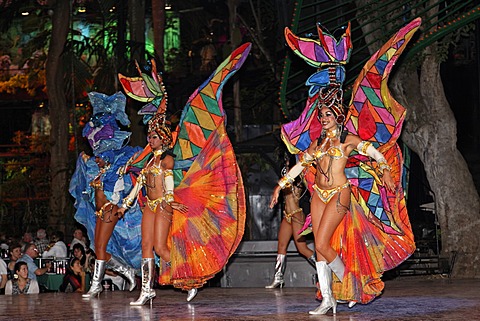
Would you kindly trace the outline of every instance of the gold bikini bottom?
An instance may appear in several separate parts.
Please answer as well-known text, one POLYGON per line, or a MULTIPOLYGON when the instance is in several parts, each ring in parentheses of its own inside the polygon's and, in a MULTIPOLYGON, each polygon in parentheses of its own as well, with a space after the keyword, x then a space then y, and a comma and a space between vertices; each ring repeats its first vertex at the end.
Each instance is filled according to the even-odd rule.
POLYGON ((171 222, 171 217, 173 214, 174 213, 170 213, 162 206, 162 202, 167 198, 163 197, 160 197, 156 199, 152 200, 149 199, 147 195, 146 197, 148 206, 153 213, 156 213, 157 207, 160 206, 161 210, 160 212, 164 218, 170 222, 171 222))
POLYGON ((103 221, 107 223, 111 222, 111 215, 113 210, 114 204, 110 202, 106 202, 97 212, 96 210, 95 215, 103 221), (107 213, 109 214, 107 218, 105 218, 105 214, 107 213), (106 208, 109 206, 110 206, 110 208, 106 208))
POLYGON ((150 209, 155 213, 157 208, 165 199, 166 198, 162 197, 156 199, 150 200, 147 195, 146 200, 147 198, 147 204, 150 209))
POLYGON ((338 193, 342 190, 349 187, 350 183, 347 181, 346 183, 340 186, 330 189, 323 189, 319 188, 315 183, 313 186, 313 188, 316 192, 319 197, 322 201, 323 203, 328 204, 332 197, 338 193))
POLYGON ((292 220, 297 223, 303 225, 304 223, 305 222, 301 220, 294 216, 296 214, 302 212, 302 208, 298 208, 290 213, 286 213, 288 212, 284 211, 284 217, 287 222, 291 224, 292 222, 292 220))

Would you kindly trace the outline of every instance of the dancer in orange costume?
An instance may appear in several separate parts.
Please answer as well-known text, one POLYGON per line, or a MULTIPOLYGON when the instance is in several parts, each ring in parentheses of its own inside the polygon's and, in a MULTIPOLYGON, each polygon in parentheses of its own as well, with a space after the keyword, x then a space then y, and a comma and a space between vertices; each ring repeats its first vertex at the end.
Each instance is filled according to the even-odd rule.
MULTIPOLYGON (((164 141, 160 148, 163 154, 167 153, 168 148, 173 147, 170 156, 166 156, 158 175, 158 183, 165 187, 163 194, 158 192, 150 194, 152 187, 148 177, 154 174, 146 172, 147 176, 139 185, 147 186, 147 199, 142 201, 142 194, 138 196, 139 201, 146 203, 144 213, 154 212, 156 226, 152 237, 150 221, 142 221, 142 289, 139 299, 130 305, 142 305, 156 296, 152 287, 154 266, 153 249, 160 258, 160 268, 159 285, 170 285, 188 291, 187 301, 192 300, 202 286, 225 266, 229 258, 234 252, 243 236, 246 210, 244 187, 241 175, 231 143, 226 133, 225 123, 226 119, 221 100, 223 85, 244 63, 252 44, 245 44, 234 50, 231 54, 191 96, 184 109, 179 123, 171 137, 166 132, 165 124, 156 126, 166 133, 148 129, 152 135, 157 135, 164 141), (175 162, 170 158, 175 154, 175 162), (153 237, 153 241, 146 239, 153 237)), ((142 73, 140 77, 130 78, 120 75, 120 80, 127 94, 133 98, 148 103, 138 113, 144 115, 144 119, 150 119, 149 128, 166 113, 166 93, 160 76, 152 63, 152 77, 142 73)), ((153 159, 162 156, 154 154, 158 152, 151 143, 130 165, 147 169, 151 167, 149 157, 153 150, 153 159)), ((125 206, 120 211, 120 216, 135 200, 135 194, 139 187, 135 187, 124 202, 125 206)), ((151 135, 149 139, 157 139, 151 135)))
POLYGON ((393 65, 420 24, 420 19, 415 19, 400 30, 368 61, 354 85, 349 112, 344 114, 342 85, 345 78, 345 65, 349 59, 351 50, 350 25, 339 41, 318 27, 319 40, 299 38, 286 28, 285 35, 289 46, 309 64, 319 69, 308 79, 307 85, 311 85, 306 107, 299 119, 282 126, 282 138, 291 152, 301 154, 300 160, 280 181, 273 194, 270 206, 275 206, 281 188, 287 186, 304 170, 309 189, 312 193, 311 210, 311 220, 317 258, 317 271, 322 299, 321 305, 309 314, 326 314, 331 308, 336 314, 337 301, 348 301, 352 307, 356 302, 368 303, 381 293, 384 285, 381 279, 383 272, 396 267, 416 250, 405 204, 405 199, 401 185, 402 156, 396 141, 400 134, 406 110, 392 98, 387 86, 388 77, 393 65), (332 271, 337 281, 333 284, 332 271))

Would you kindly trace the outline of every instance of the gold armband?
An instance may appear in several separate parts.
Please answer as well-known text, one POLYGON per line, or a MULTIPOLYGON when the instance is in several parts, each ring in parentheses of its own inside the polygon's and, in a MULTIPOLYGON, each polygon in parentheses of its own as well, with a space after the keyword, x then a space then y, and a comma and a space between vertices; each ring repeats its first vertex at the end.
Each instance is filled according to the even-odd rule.
POLYGON ((164 177, 174 176, 173 175, 173 170, 165 170, 164 173, 164 177))
POLYGON ((372 144, 372 143, 368 141, 363 141, 358 144, 357 149, 360 154, 366 156, 368 156, 367 151, 368 147, 373 145, 372 144))
POLYGON ((283 176, 279 181, 278 184, 281 188, 282 189, 290 187, 291 185, 294 181, 294 179, 287 174, 288 175, 283 176))
POLYGON ((302 154, 299 160, 299 161, 303 167, 311 166, 314 162, 314 158, 309 154, 305 152, 306 153, 302 154))

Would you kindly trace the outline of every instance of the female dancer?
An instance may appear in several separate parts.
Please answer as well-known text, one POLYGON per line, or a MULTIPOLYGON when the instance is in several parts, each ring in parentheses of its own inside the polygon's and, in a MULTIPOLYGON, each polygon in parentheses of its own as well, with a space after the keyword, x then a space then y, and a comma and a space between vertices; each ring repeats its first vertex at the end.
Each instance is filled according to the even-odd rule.
POLYGON ((349 308, 357 302, 368 303, 381 294, 384 284, 381 278, 383 272, 396 267, 414 252, 415 246, 406 208, 404 195, 400 181, 403 161, 400 149, 396 141, 400 134, 406 109, 393 99, 388 89, 388 78, 393 66, 422 21, 418 17, 399 30, 367 62, 353 85, 351 101, 347 115, 343 115, 343 83, 345 79, 345 65, 349 60, 352 48, 349 24, 339 41, 317 24, 319 39, 299 38, 286 27, 284 36, 290 48, 300 57, 318 70, 306 81, 310 87, 306 107, 298 119, 282 126, 282 137, 291 153, 302 153, 300 160, 280 182, 274 191, 271 206, 276 204, 280 188, 287 186, 305 168, 305 178, 312 196, 311 205, 311 219, 317 257, 317 265, 322 304, 310 314, 324 314, 332 308, 335 314, 337 300, 349 302, 349 308), (332 270, 338 279, 332 286, 332 270))
MULTIPOLYGON (((126 210, 132 206, 142 187, 146 187, 146 203, 144 207, 141 226, 142 236, 142 284, 140 297, 135 301, 129 303, 133 306, 142 305, 156 296, 153 286, 153 280, 155 273, 154 251, 164 262, 170 262, 170 251, 167 245, 168 236, 172 220, 173 208, 182 212, 187 212, 186 206, 174 201, 174 180, 173 176, 174 156, 169 149, 172 142, 171 130, 165 124, 165 115, 157 112, 148 123, 148 129, 147 140, 154 154, 143 168, 134 187, 128 196, 124 199, 122 207, 118 210, 119 216, 123 216, 126 210)), ((197 289, 190 289, 188 293, 187 301, 191 301, 197 293, 197 289)))
POLYGON ((340 280, 343 280, 345 265, 330 244, 331 237, 349 209, 350 203, 350 184, 346 177, 345 170, 348 156, 355 149, 363 155, 367 155, 375 159, 379 165, 379 169, 383 174, 382 178, 384 186, 392 193, 396 188, 390 173, 390 167, 381 153, 373 147, 371 143, 363 141, 358 136, 342 132, 342 122, 344 118, 342 107, 333 105, 330 107, 322 106, 319 111, 319 119, 322 125, 322 133, 321 137, 313 141, 300 161, 281 179, 274 190, 270 205, 271 209, 278 201, 280 190, 290 185, 297 176, 308 166, 315 164, 317 169, 313 188, 315 192, 311 200, 312 229, 314 234, 317 259, 316 266, 320 289, 323 297, 321 305, 316 309, 308 313, 313 314, 325 314, 331 307, 336 314, 336 301, 332 293, 332 270, 340 280))
POLYGON ((110 96, 101 93, 91 92, 89 98, 93 108, 93 116, 83 129, 83 136, 87 138, 95 156, 94 158, 82 153, 77 161, 77 167, 70 184, 70 193, 75 197, 77 210, 75 219, 86 227, 90 238, 94 240, 94 249, 96 256, 91 286, 88 292, 81 296, 88 298, 92 297, 104 290, 101 284, 107 266, 127 279, 130 292, 136 287, 134 268, 127 265, 135 266, 135 255, 138 250, 140 239, 136 232, 135 217, 132 212, 128 222, 124 222, 119 226, 119 218, 116 214, 118 208, 121 204, 121 200, 128 192, 132 184, 129 174, 124 169, 128 161, 141 147, 123 146, 125 140, 130 136, 129 132, 121 131, 117 121, 127 127, 130 123, 125 112, 126 97, 120 92, 110 96))
POLYGON ((151 284, 153 277, 153 250, 161 257, 158 284, 169 285, 188 291, 187 301, 191 301, 199 289, 226 265, 229 258, 235 251, 244 233, 246 206, 243 182, 233 149, 225 128, 226 119, 221 100, 223 87, 226 82, 242 65, 249 53, 252 44, 247 43, 234 50, 201 86, 191 95, 184 108, 174 134, 165 126, 166 94, 161 75, 156 69, 154 60, 151 65, 151 76, 141 72, 139 77, 127 77, 119 75, 120 81, 126 93, 134 99, 147 103, 139 112, 148 122, 149 144, 142 154, 132 161, 132 167, 141 167, 143 172, 137 185, 125 200, 123 212, 133 201, 141 187, 145 186, 147 198, 142 221, 142 290, 139 299, 131 304, 140 305, 156 296, 151 284), (151 149, 155 150, 153 157, 145 167, 146 157, 151 156, 151 149), (175 161, 169 149, 173 147, 176 156, 175 161), (172 194, 175 187, 175 194, 176 203, 172 194))
MULTIPOLYGON (((304 237, 300 236, 299 233, 304 224, 305 216, 302 209, 299 205, 299 200, 302 195, 302 182, 298 180, 288 188, 283 189, 285 204, 284 216, 282 220, 278 234, 277 257, 276 260, 274 280, 270 285, 265 286, 265 288, 272 288, 283 287, 285 283, 284 279, 284 275, 286 264, 286 255, 288 244, 293 235, 294 242, 298 252, 308 260, 315 267, 315 257, 314 253, 306 244, 304 237)), ((289 168, 289 160, 287 156, 286 162, 285 171, 289 168)))

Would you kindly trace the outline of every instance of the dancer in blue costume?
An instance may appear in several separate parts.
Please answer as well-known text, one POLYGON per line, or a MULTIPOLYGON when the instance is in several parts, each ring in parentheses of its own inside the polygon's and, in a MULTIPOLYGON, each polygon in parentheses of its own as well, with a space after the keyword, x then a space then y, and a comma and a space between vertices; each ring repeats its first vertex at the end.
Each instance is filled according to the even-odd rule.
POLYGON ((125 112, 126 97, 120 92, 110 96, 99 93, 93 92, 88 95, 93 108, 93 116, 83 130, 83 136, 87 138, 95 157, 91 157, 82 152, 78 158, 75 172, 71 180, 69 191, 76 201, 75 206, 77 210, 74 218, 86 227, 89 238, 94 240, 94 249, 96 253, 95 266, 90 290, 82 297, 89 298, 100 293, 103 289, 101 283, 107 266, 126 278, 129 283, 129 290, 131 291, 136 287, 135 276, 135 269, 140 268, 141 250, 141 211, 138 205, 130 210, 127 216, 123 219, 117 215, 118 207, 122 205, 122 201, 132 187, 132 173, 125 172, 129 159, 143 148, 138 147, 124 146, 124 142, 130 137, 131 133, 121 130, 116 121, 127 127, 130 122, 125 112))

